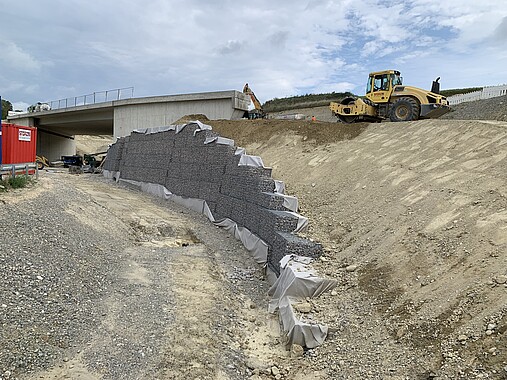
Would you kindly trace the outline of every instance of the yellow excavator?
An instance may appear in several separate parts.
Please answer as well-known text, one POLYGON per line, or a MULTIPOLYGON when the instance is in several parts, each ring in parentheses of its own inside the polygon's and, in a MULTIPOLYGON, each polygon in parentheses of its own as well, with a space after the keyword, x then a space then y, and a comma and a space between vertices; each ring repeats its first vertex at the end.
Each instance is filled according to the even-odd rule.
POLYGON ((249 95, 254 106, 254 109, 249 111, 245 112, 245 116, 249 119, 267 118, 267 114, 264 111, 260 102, 253 91, 249 87, 248 83, 246 83, 243 89, 243 93, 249 95))
POLYGON ((44 156, 41 156, 37 155, 36 158, 36 162, 38 170, 42 170, 43 168, 47 166, 47 167, 51 166, 51 164, 48 159, 44 156))
POLYGON ((384 70, 386 71, 373 72, 369 74, 365 98, 354 98, 350 97, 343 99, 340 103, 330 102, 330 108, 333 114, 338 117, 341 122, 350 123, 360 121, 370 121, 379 122, 386 119, 396 122, 440 117, 451 110, 445 97, 439 94, 440 90, 439 77, 433 82, 431 91, 424 90, 416 87, 404 86, 400 72, 395 70, 384 70))

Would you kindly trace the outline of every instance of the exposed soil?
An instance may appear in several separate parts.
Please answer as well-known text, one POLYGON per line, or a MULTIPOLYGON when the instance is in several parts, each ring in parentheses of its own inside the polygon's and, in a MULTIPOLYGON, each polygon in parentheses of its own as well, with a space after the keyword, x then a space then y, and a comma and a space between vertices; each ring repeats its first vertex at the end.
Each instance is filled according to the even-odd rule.
MULTIPOLYGON (((385 123, 350 125, 323 121, 266 120, 204 121, 225 137, 232 138, 250 154, 261 156, 265 164, 273 168, 273 178, 285 181, 287 192, 300 200, 300 212, 311 220, 305 235, 324 244, 325 254, 316 264, 321 274, 338 279, 338 289, 309 301, 313 310, 303 316, 328 324, 333 331, 323 345, 293 359, 280 342, 271 318, 265 313, 267 285, 257 267, 238 244, 191 213, 93 177, 62 178, 36 189, 32 207, 51 207, 40 200, 59 189, 75 189, 87 202, 66 200, 66 208, 80 226, 111 233, 121 249, 112 257, 109 295, 90 299, 102 313, 83 324, 83 338, 73 340, 76 345, 58 350, 43 371, 27 378, 109 378, 292 379, 507 379, 507 123, 496 121, 432 120, 404 123, 385 123), (144 362, 138 358, 145 347, 157 352, 144 362), (132 312, 128 319, 122 311, 125 306, 132 312)), ((9 193, 0 197, 11 208, 10 217, 28 203, 9 193)), ((310 113, 317 115, 329 111, 325 107, 310 113)))
POLYGON ((78 155, 98 153, 107 152, 109 145, 114 142, 113 136, 107 135, 90 136, 88 135, 79 135, 75 137, 76 149, 78 155))
POLYGON ((481 120, 488 120, 507 121, 507 96, 502 96, 471 102, 467 102, 461 103, 452 107, 453 111, 443 116, 442 119, 481 120))
POLYGON ((369 124, 367 123, 346 124, 304 120, 292 120, 262 119, 261 120, 209 121, 205 123, 212 125, 213 129, 223 136, 235 139, 237 145, 244 147, 261 143, 266 144, 268 143, 280 147, 280 140, 286 137, 290 140, 292 135, 296 135, 308 145, 313 146, 323 146, 345 140, 353 139, 361 134, 369 124), (273 139, 277 139, 277 141, 270 141, 273 139))
POLYGON ((288 355, 281 341, 277 319, 266 311, 268 286, 263 271, 244 248, 228 233, 215 227, 204 217, 176 205, 115 184, 95 175, 78 176, 51 171, 43 173, 38 183, 32 188, 0 194, 0 212, 2 236, 11 238, 0 240, 0 327, 0 379, 232 379, 241 380, 263 371, 269 373, 274 366, 284 375, 290 371, 282 365, 288 355))
MULTIPOLYGON (((268 120, 259 122, 246 121, 238 123, 210 121, 214 129, 244 147, 248 153, 261 156, 266 165, 273 167, 273 177, 285 181, 287 192, 298 197, 301 213, 311 219, 307 236, 323 243, 327 253, 319 265, 321 272, 338 279, 342 285, 335 295, 325 295, 314 302, 319 318, 335 327, 338 332, 318 350, 318 358, 325 358, 328 377, 333 378, 362 379, 367 378, 465 378, 504 378, 507 374, 507 318, 507 180, 507 123, 432 120, 407 123, 388 123, 352 126, 339 124, 268 120), (357 270, 348 272, 343 268, 357 264, 357 270)), ((312 368, 315 364, 309 359, 305 364, 312 368)))

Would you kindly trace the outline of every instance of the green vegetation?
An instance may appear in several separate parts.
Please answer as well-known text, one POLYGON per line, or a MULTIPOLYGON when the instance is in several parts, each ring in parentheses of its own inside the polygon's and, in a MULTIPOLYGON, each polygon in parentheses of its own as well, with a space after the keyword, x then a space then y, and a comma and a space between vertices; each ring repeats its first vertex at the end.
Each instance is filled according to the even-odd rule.
POLYGON ((482 87, 472 87, 474 88, 470 88, 454 89, 442 90, 440 91, 441 95, 448 97, 458 94, 464 94, 477 91, 480 91, 484 88, 482 87))
POLYGON ((7 118, 8 112, 13 110, 12 104, 8 101, 3 99, 1 100, 2 112, 1 119, 3 120, 7 118))
MULTIPOLYGON (((347 97, 360 97, 349 92, 339 93, 331 92, 333 93, 317 94, 310 94, 281 98, 276 98, 267 101, 262 105, 265 112, 276 112, 300 108, 306 108, 323 106, 327 105, 331 102, 338 102, 347 97)), ((463 94, 476 91, 479 91, 483 89, 482 87, 474 87, 472 88, 450 89, 440 91, 442 95, 447 97, 458 94, 463 94)))
POLYGON ((4 180, 0 180, 0 192, 5 192, 9 190, 10 189, 14 189, 23 188, 25 187, 33 181, 30 177, 23 175, 19 175, 15 177, 10 177, 4 180))
POLYGON ((327 105, 332 101, 341 101, 344 97, 356 96, 350 92, 340 93, 331 92, 333 93, 317 94, 310 94, 288 97, 279 99, 278 97, 267 101, 262 105, 265 112, 275 112, 298 108, 305 108, 322 106, 327 105))

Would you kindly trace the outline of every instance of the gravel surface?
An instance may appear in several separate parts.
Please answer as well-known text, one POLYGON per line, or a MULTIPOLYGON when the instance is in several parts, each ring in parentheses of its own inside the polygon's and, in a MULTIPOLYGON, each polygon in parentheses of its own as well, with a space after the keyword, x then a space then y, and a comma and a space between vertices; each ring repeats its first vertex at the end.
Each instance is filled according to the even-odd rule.
POLYGON ((298 307, 302 318, 325 322, 332 328, 330 336, 321 347, 303 352, 296 347, 287 352, 279 333, 277 320, 266 313, 268 286, 259 267, 237 241, 192 212, 91 175, 71 176, 65 173, 45 173, 35 187, 0 194, 0 270, 0 379, 290 379, 294 380, 355 379, 507 379, 507 278, 506 263, 507 135, 506 122, 436 121, 350 125, 322 122, 261 120, 234 122, 209 122, 215 129, 273 167, 273 178, 284 180, 288 193, 299 197, 301 213, 311 220, 306 236, 324 244, 325 254, 316 265, 322 273, 339 281, 338 288, 298 307))
POLYGON ((263 272, 250 255, 229 233, 215 227, 202 216, 175 205, 120 186, 94 175, 73 176, 65 173, 45 173, 37 184, 30 188, 0 194, 1 235, 9 238, 0 240, 0 269, 4 275, 0 279, 0 379, 52 379, 57 378, 96 379, 243 379, 259 375, 271 378, 273 366, 281 375, 289 373, 282 363, 288 355, 281 341, 276 318, 266 313, 268 285, 263 272))
POLYGON ((472 120, 490 120, 507 121, 507 96, 501 96, 488 99, 485 99, 477 101, 460 103, 452 107, 453 111, 441 117, 441 119, 472 120))
POLYGON ((128 241, 117 237, 128 232, 115 224, 111 226, 112 233, 85 228, 70 214, 63 212, 70 203, 83 199, 83 194, 67 185, 63 184, 57 188, 45 189, 39 196, 31 197, 32 189, 17 190, 12 194, 0 194, 5 203, 0 210, 1 225, 0 256, 0 304, 1 308, 0 321, 2 327, 0 331, 0 373, 6 378, 14 377, 21 373, 30 373, 49 366, 67 350, 84 343, 90 338, 91 331, 97 329, 101 316, 105 311, 102 301, 111 289, 112 277, 121 260, 121 253, 128 241))

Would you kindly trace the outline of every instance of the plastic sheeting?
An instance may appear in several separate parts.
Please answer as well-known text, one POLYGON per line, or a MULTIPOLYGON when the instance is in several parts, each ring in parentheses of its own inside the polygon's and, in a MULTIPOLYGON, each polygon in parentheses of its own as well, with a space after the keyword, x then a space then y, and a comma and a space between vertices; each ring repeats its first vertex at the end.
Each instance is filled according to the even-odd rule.
POLYGON ((269 294, 272 298, 269 304, 268 310, 272 313, 276 312, 283 297, 287 296, 294 297, 309 298, 317 297, 324 292, 333 289, 337 284, 336 280, 322 278, 318 276, 315 270, 311 265, 313 259, 306 257, 291 255, 286 255, 280 262, 280 275, 276 281, 269 290, 269 294))
POLYGON ((232 234, 233 234, 236 239, 240 240, 248 251, 251 252, 254 258, 257 263, 262 265, 265 267, 267 265, 268 249, 268 245, 261 239, 246 228, 239 226, 235 222, 227 218, 215 223, 216 225, 224 228, 232 234))
POLYGON ((279 312, 279 316, 286 339, 287 345, 297 344, 303 347, 312 348, 318 347, 320 345, 324 342, 327 336, 329 328, 327 326, 320 324, 307 323, 297 319, 292 306, 290 297, 284 297, 280 303, 279 312))
MULTIPOLYGON (((269 294, 272 298, 268 306, 269 312, 274 313, 278 311, 281 324, 288 344, 298 344, 304 347, 313 348, 322 344, 327 336, 329 327, 320 324, 299 320, 296 316, 292 304, 308 297, 312 298, 332 289, 337 285, 336 280, 320 278, 311 265, 312 258, 290 255, 283 258, 280 262, 281 273, 269 290, 269 294)), ((239 226, 229 218, 216 221, 205 200, 191 198, 175 195, 162 185, 121 179, 120 172, 111 172, 103 170, 104 177, 131 184, 138 187, 143 191, 170 200, 207 216, 209 220, 228 231, 237 238, 254 257, 257 263, 266 266, 268 253, 268 245, 261 239, 246 228, 239 226)), ((298 202, 297 198, 285 195, 285 184, 280 181, 275 181, 275 192, 284 198, 284 206, 299 218, 296 232, 303 230, 308 224, 308 219, 298 214, 298 202)), ((137 129, 134 133, 145 133, 149 134, 172 130, 178 133, 188 124, 195 124, 199 126, 194 133, 204 130, 211 130, 211 126, 195 121, 187 124, 146 129, 137 129)), ((244 148, 237 148, 235 154, 240 156, 240 165, 259 167, 265 167, 260 157, 247 155, 244 148)), ((234 146, 234 140, 221 137, 211 137, 206 139, 205 144, 213 143, 234 146)))
POLYGON ((284 182, 277 180, 275 180, 275 193, 281 195, 284 199, 283 206, 289 210, 296 212, 298 211, 298 201, 296 197, 285 195, 285 186, 284 182))
POLYGON ((207 137, 204 142, 204 144, 209 144, 214 142, 218 144, 225 145, 234 146, 234 140, 233 140, 226 138, 217 136, 215 137, 207 137))
POLYGON ((269 294, 272 298, 268 305, 268 311, 271 313, 279 312, 279 316, 283 330, 286 335, 288 344, 297 344, 311 348, 316 347, 321 344, 327 336, 328 330, 327 326, 300 321, 296 317, 291 303, 303 300, 308 297, 312 298, 317 297, 324 292, 332 289, 337 286, 337 281, 332 279, 325 279, 318 276, 315 270, 311 265, 312 259, 307 257, 303 257, 294 255, 287 255, 280 262, 281 273, 270 289, 269 294))
POLYGON ((118 182, 120 178, 120 172, 110 171, 104 169, 103 171, 103 175, 105 178, 115 180, 113 181, 118 182))

